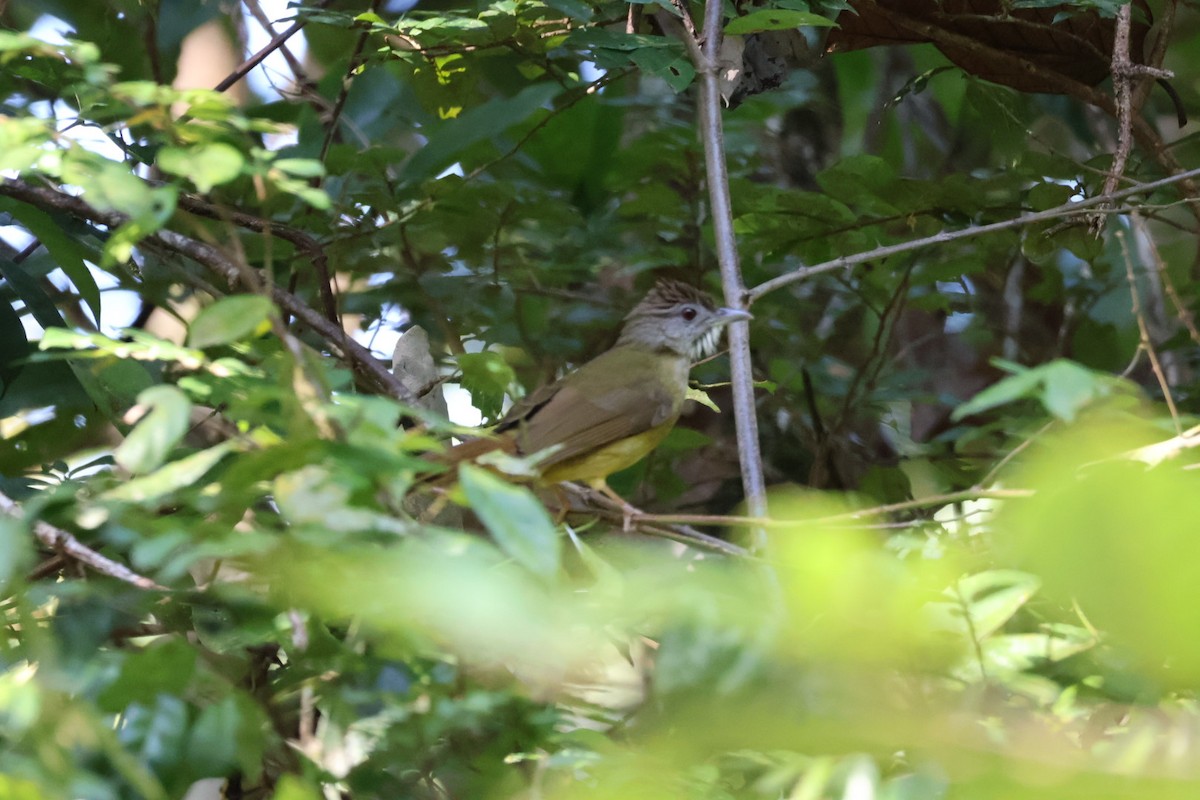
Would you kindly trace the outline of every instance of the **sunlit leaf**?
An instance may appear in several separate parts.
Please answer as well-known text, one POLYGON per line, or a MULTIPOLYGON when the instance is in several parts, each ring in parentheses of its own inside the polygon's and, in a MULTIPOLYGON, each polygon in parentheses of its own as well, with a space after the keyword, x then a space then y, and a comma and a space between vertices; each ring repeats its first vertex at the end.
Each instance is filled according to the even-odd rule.
POLYGON ((269 329, 269 318, 275 309, 270 300, 260 295, 241 294, 225 297, 204 308, 191 323, 188 332, 188 345, 199 349, 232 342, 263 333, 269 329))
POLYGON ((125 439, 114 452, 115 461, 124 468, 136 474, 148 472, 158 467, 186 433, 190 425, 191 403, 179 389, 170 385, 162 385, 149 388, 139 394, 138 405, 148 409, 125 439))
POLYGON ((234 442, 226 442, 169 463, 153 472, 126 482, 102 494, 103 499, 137 502, 148 502, 180 489, 191 486, 203 476, 236 447, 234 442))
POLYGON ((160 169, 168 173, 188 178, 200 192, 208 193, 213 187, 229 182, 240 175, 245 159, 241 152, 229 144, 217 142, 196 145, 188 148, 168 147, 159 151, 156 162, 160 169))
POLYGON ((483 469, 464 464, 459 470, 461 484, 472 509, 481 519, 502 550, 532 572, 545 577, 552 577, 559 570, 561 543, 560 537, 545 508, 528 489, 510 484, 483 469))
POLYGON ((487 351, 476 353, 465 353, 457 355, 457 362, 462 373, 461 385, 471 393, 472 402, 487 419, 495 419, 501 412, 506 391, 516 382, 516 376, 512 368, 499 353, 487 351))
POLYGON ((976 641, 981 641, 997 631, 1023 607, 1038 589, 1040 582, 1036 576, 1013 570, 994 570, 975 574, 958 581, 954 588, 946 593, 952 598, 950 604, 961 603, 965 608, 960 609, 970 616, 962 632, 973 636, 976 641))
POLYGON ((1036 399, 1053 415, 1065 421, 1072 421, 1081 410, 1100 399, 1112 395, 1121 385, 1111 376, 1090 370, 1074 362, 1063 359, 1057 360, 1031 368, 1001 363, 1014 374, 992 385, 955 409, 952 417, 957 420, 1021 399, 1036 399))

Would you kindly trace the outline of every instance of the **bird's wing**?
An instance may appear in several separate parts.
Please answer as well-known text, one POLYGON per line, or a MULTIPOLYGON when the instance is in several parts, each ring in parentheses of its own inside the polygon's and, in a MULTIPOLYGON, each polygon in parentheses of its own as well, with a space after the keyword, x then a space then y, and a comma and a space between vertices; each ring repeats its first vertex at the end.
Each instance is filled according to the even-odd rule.
POLYGON ((678 416, 686 391, 686 383, 654 355, 613 349, 556 382, 535 392, 511 410, 496 430, 514 432, 521 452, 531 454, 558 444, 558 449, 541 463, 542 467, 552 466, 674 420, 678 416))
POLYGON ((542 467, 552 466, 626 438, 634 436, 673 420, 678 413, 680 404, 671 392, 665 389, 648 389, 644 386, 609 388, 598 396, 587 397, 567 383, 557 387, 556 391, 516 425, 518 441, 523 452, 531 454, 554 445, 561 446, 541 463, 542 467))
POLYGON ((502 432, 517 428, 520 423, 526 420, 539 409, 550 401, 563 385, 564 379, 560 379, 552 383, 540 387, 514 404, 496 425, 495 432, 502 432))

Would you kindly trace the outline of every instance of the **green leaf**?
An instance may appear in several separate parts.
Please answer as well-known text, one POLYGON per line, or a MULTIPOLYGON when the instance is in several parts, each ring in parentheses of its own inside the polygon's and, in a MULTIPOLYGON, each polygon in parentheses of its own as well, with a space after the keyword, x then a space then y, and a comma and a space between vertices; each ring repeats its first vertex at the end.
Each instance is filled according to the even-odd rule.
POLYGON ((698 430, 682 426, 675 426, 666 436, 656 450, 660 455, 673 456, 690 451, 699 449, 712 443, 712 437, 698 430))
POLYGON ((167 147, 161 149, 156 156, 157 166, 167 173, 184 177, 191 181, 201 193, 207 193, 215 186, 224 184, 236 178, 241 174, 245 161, 243 154, 231 145, 220 142, 211 142, 187 148, 167 147))
POLYGON ((146 502, 153 501, 169 493, 194 484, 222 459, 237 446, 232 442, 225 442, 211 448, 198 452, 179 460, 172 462, 152 473, 126 482, 100 495, 101 499, 136 502, 146 502))
POLYGON ((11 597, 9 590, 13 580, 27 569, 32 559, 32 550, 30 546, 30 533, 19 520, 0 513, 0 596, 11 597))
POLYGON ((1108 375, 1096 372, 1067 359, 1057 359, 1046 364, 1030 369, 998 360, 992 363, 1016 373, 982 391, 954 411, 951 418, 957 421, 977 413, 1021 399, 1037 399, 1049 413, 1060 419, 1069 422, 1074 420, 1079 411, 1097 400, 1111 395, 1120 383, 1108 375))
POLYGON ((995 677, 998 673, 1026 671, 1042 662, 1057 662, 1095 647, 1097 639, 1086 630, 1079 628, 1069 635, 1055 635, 1048 633, 1027 633, 996 636, 983 643, 982 648, 988 676, 995 677))
POLYGON ((820 15, 804 11, 780 9, 764 9, 731 19, 723 29, 726 34, 745 34, 759 31, 793 29, 805 26, 831 27, 835 25, 834 21, 820 15))
POLYGON ((45 329, 51 329, 65 327, 65 323, 57 308, 36 279, 28 273, 24 264, 18 264, 9 259, 0 257, 0 274, 26 306, 37 323, 45 329))
POLYGON ((485 418, 492 419, 498 417, 502 409, 505 392, 516 380, 515 372, 499 353, 490 350, 477 353, 466 353, 458 355, 456 360, 462 373, 461 384, 471 395, 473 404, 478 408, 485 418))
POLYGON ((1015 482, 1034 491, 1029 498, 1004 503, 994 522, 999 555, 1009 560, 1017 559, 1044 580, 1041 594, 1065 609, 1077 604, 1090 625, 1103 632, 1123 664, 1136 663, 1143 674, 1169 687, 1193 687, 1200 676, 1200 605, 1192 601, 1200 581, 1200 544, 1196 536, 1196 520, 1200 518, 1200 475, 1187 464, 1167 461, 1151 469, 1123 455, 1147 443, 1149 435, 1161 435, 1141 424, 1112 425, 1112 416, 1083 422, 1063 427, 1061 434, 1039 442, 1015 482))
POLYGON ((1044 384, 1044 390, 1040 398, 1045 408, 1056 417, 1068 422, 1073 421, 1078 412, 1096 399, 1109 394, 1111 385, 1108 376, 1096 373, 1074 362, 1063 359, 1058 359, 1039 368, 1044 384))
POLYGON ((39 343, 40 350, 68 349, 78 351, 74 358, 95 358, 100 359, 110 356, 120 360, 151 361, 168 361, 176 363, 183 369, 192 370, 198 369, 206 363, 204 355, 200 350, 185 348, 141 330, 129 329, 124 332, 126 338, 118 340, 99 333, 83 333, 58 327, 47 329, 39 343))
POLYGON ((457 157, 469 147, 497 136, 517 124, 528 120, 563 90, 554 83, 540 83, 527 87, 511 98, 497 98, 467 111, 455 118, 447 121, 429 133, 429 143, 415 154, 404 167, 404 175, 410 180, 417 181, 432 177, 453 163, 457 157))
POLYGON ((313 463, 297 470, 279 475, 274 482, 274 494, 284 516, 291 524, 306 524, 318 526, 328 531, 348 532, 373 530, 388 531, 399 534, 407 532, 405 524, 396 518, 351 504, 351 487, 338 481, 339 476, 345 481, 351 478, 349 474, 335 475, 313 463))
POLYGON ((5 198, 0 198, 0 210, 9 211, 44 245, 56 263, 70 279, 91 311, 95 320, 99 320, 101 303, 100 292, 95 280, 85 261, 89 259, 98 259, 98 255, 89 248, 65 232, 63 224, 37 208, 5 198))
POLYGON ((1011 365, 1012 370, 1018 370, 1012 375, 1003 379, 981 391, 968 401, 957 407, 952 414, 952 420, 958 421, 975 414, 1018 400, 1032 397, 1040 382, 1040 378, 1035 370, 1027 369, 1018 365, 1011 365))
POLYGON ((694 67, 680 44, 676 42, 678 46, 669 48, 660 46, 641 48, 630 51, 628 56, 630 61, 643 71, 661 78, 676 92, 682 91, 690 85, 696 74, 694 67))
POLYGON ((177 554, 190 543, 190 535, 182 529, 171 529, 157 535, 152 535, 142 539, 135 543, 130 552, 130 562, 137 570, 157 570, 162 568, 167 561, 177 554))
POLYGON ((269 330, 269 317, 274 311, 274 304, 264 296, 243 294, 224 297, 201 311, 189 327, 187 340, 190 347, 200 349, 232 342, 255 335, 260 335, 269 330))
MULTIPOLYGON (((10 389, 11 382, 15 380, 25 365, 24 360, 33 351, 19 315, 9 304, 0 302, 0 341, 5 343, 4 353, 0 353, 0 397, 4 396, 10 389)), ((0 438, 4 438, 1 432, 0 438)))
POLYGON ((4 124, 0 125, 0 169, 24 172, 43 160, 55 136, 50 125, 42 119, 32 118, 6 117, 4 124))
POLYGON ((594 15, 594 9, 588 4, 579 0, 546 0, 547 6, 561 12, 574 19, 586 21, 591 19, 594 15))
POLYGON ((90 153, 80 153, 72 149, 64 160, 62 177, 65 182, 75 184, 84 190, 90 204, 101 210, 121 211, 132 218, 163 223, 174 210, 178 190, 173 187, 156 187, 148 184, 132 172, 130 167, 122 163, 113 162, 90 153))
POLYGON ((317 178, 325 175, 325 167, 318 159, 281 158, 271 162, 272 167, 283 171, 294 177, 307 178, 317 178))
POLYGON ((689 386, 686 393, 686 399, 694 401, 710 409, 715 412, 720 413, 720 409, 707 392, 698 388, 689 386))
POLYGON ((553 577, 559 569, 561 544, 557 531, 545 508, 528 489, 510 484, 480 468, 463 464, 459 470, 461 484, 472 509, 478 516, 503 551, 527 569, 544 577, 553 577))
POLYGON ((286 177, 278 171, 271 171, 269 177, 274 186, 281 191, 294 195, 318 210, 328 210, 331 206, 331 201, 328 194, 321 189, 309 185, 302 180, 286 177))
POLYGON ((215 703, 207 704, 201 711, 192 729, 186 751, 190 758, 217 774, 236 768, 239 763, 239 732, 243 721, 235 697, 230 695, 215 703))
POLYGON ((1035 211, 1041 211, 1061 205, 1067 202, 1075 191, 1072 187, 1057 183, 1039 183, 1030 190, 1028 196, 1028 201, 1031 209, 1035 211))
POLYGON ((123 746, 147 765, 161 769, 176 764, 185 751, 184 743, 188 726, 188 707, 181 698, 172 695, 158 694, 151 703, 134 705, 126 709, 120 730, 120 739, 123 746))
POLYGON ((157 385, 142 391, 138 396, 138 405, 149 407, 149 411, 138 422, 130 433, 114 452, 114 457, 117 463, 134 474, 145 473, 157 468, 186 433, 190 425, 191 403, 177 387, 170 385, 157 385))
POLYGON ((284 773, 276 784, 272 796, 273 800, 321 800, 322 796, 314 786, 298 776, 284 773))
POLYGON ((990 570, 966 577, 958 582, 954 597, 966 603, 970 619, 970 631, 977 641, 981 641, 997 631, 1020 610, 1036 592, 1041 582, 1035 575, 1015 570, 990 570))
POLYGON ((191 646, 181 640, 168 639, 150 645, 124 658, 119 676, 101 692, 96 701, 100 708, 111 713, 116 713, 135 702, 150 704, 159 693, 180 694, 187 687, 195 672, 196 652, 191 646))

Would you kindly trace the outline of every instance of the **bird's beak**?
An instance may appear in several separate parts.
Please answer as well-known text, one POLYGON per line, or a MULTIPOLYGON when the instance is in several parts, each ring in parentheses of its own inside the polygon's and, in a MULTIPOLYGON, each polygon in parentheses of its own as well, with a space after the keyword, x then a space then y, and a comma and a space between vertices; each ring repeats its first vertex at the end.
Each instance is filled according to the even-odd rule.
POLYGON ((748 311, 725 307, 717 308, 714 320, 714 324, 726 324, 739 321, 747 321, 753 319, 752 315, 748 311))

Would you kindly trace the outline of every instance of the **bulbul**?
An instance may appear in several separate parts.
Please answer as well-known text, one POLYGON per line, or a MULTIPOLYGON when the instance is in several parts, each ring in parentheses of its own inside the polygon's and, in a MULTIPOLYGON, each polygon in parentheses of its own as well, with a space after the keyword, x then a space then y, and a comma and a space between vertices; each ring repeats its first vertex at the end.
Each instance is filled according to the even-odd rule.
POLYGON ((457 462, 497 448, 529 456, 553 448, 539 463, 542 484, 579 480, 606 491, 605 477, 630 466, 652 451, 675 425, 686 398, 690 365, 715 349, 722 328, 728 323, 752 319, 746 310, 717 307, 709 295, 685 283, 663 279, 627 314, 618 340, 612 348, 553 383, 534 392, 512 407, 494 429, 496 437, 469 442, 450 450, 451 460, 457 462))

